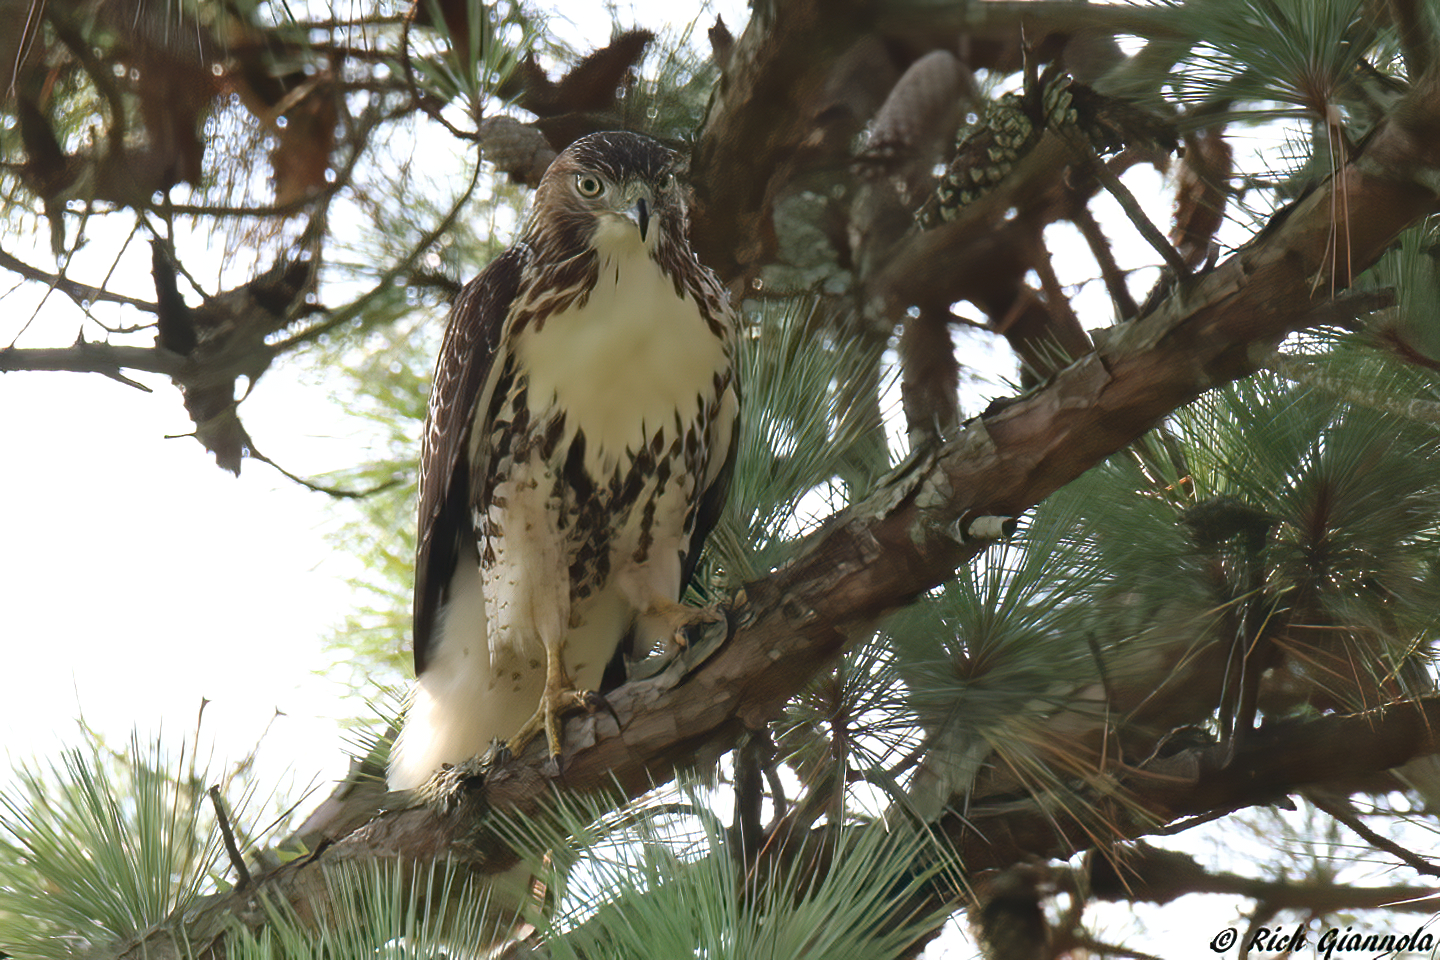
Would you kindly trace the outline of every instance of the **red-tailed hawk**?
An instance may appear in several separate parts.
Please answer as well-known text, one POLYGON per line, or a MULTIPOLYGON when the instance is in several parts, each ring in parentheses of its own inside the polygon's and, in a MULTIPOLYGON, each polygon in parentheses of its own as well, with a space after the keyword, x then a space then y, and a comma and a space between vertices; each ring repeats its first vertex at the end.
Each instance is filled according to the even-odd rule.
POLYGON ((543 729, 553 757, 560 753, 557 717, 596 688, 618 647, 633 638, 637 655, 673 636, 699 613, 677 602, 722 505, 734 457, 739 403, 734 364, 738 324, 723 287, 688 247, 685 193, 673 174, 674 155, 654 139, 615 131, 577 140, 556 158, 536 190, 533 210, 519 240, 465 287, 455 302, 436 370, 422 447, 414 633, 417 686, 388 771, 391 789, 413 789, 443 765, 479 756, 498 737, 517 749, 543 729))

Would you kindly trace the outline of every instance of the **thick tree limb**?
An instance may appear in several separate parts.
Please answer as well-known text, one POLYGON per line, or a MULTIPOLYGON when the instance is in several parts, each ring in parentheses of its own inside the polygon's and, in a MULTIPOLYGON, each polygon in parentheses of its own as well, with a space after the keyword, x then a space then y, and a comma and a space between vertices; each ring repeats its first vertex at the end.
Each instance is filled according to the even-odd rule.
POLYGON ((777 194, 799 168, 802 156, 816 162, 815 154, 824 145, 832 163, 848 163, 849 143, 843 139, 825 146, 817 134, 817 102, 825 80, 840 54, 864 35, 865 21, 860 0, 826 4, 813 0, 769 5, 769 13, 753 16, 731 52, 692 157, 690 175, 696 193, 692 241, 701 258, 727 282, 749 274, 772 255, 776 242, 771 211, 777 194))
POLYGON ((1230 743, 1185 751, 1130 770, 1117 769, 1081 793, 1082 803, 1070 804, 1063 812, 1029 800, 987 805, 943 817, 940 823, 971 871, 1003 867, 1026 855, 1063 858, 1095 845, 1097 835, 1108 841, 1142 836, 1175 819, 1269 803, 1312 784, 1340 781, 1391 768, 1440 751, 1435 725, 1440 721, 1440 696, 1404 702, 1353 715, 1333 715, 1261 731, 1231 755, 1230 743), (1083 821, 1069 816, 1083 805, 1092 815, 1083 821))
POLYGON ((1430 20, 1422 6, 1413 0, 1389 0, 1389 12, 1393 18, 1395 27, 1400 36, 1401 48, 1404 54, 1407 70, 1412 75, 1420 75, 1429 70, 1434 58, 1434 38, 1430 20))
MULTIPOLYGON (((254 891, 191 914, 186 930, 195 956, 215 956, 206 932, 225 911, 258 926, 258 896, 290 903, 307 916, 323 916, 327 907, 322 868, 328 864, 385 857, 421 861, 448 854, 486 873, 514 861, 483 825, 487 808, 539 811, 556 788, 568 791, 622 790, 633 796, 671 777, 676 766, 732 748, 744 728, 761 726, 851 639, 868 634, 880 617, 945 579, 985 547, 956 536, 973 516, 1016 516, 1205 390, 1249 373, 1283 335, 1306 324, 1331 288, 1348 284, 1347 264, 1358 270, 1374 262, 1398 233, 1440 205, 1440 85, 1433 75, 1421 84, 1340 176, 1279 216, 1255 240, 1211 272, 1185 280, 1152 314, 1114 329, 1098 351, 1061 371, 1043 388, 967 426, 955 440, 931 454, 912 457, 871 498, 827 522, 793 564, 747 587, 736 603, 737 635, 705 658, 705 643, 655 678, 625 685, 608 697, 620 724, 605 713, 569 722, 564 776, 546 777, 541 747, 465 783, 458 806, 445 811, 421 808, 390 811, 303 862, 292 863, 257 879, 254 891), (1351 256, 1331 262, 1331 194, 1339 182, 1349 192, 1350 209, 1366 211, 1349 229, 1351 256)), ((1140 835, 1174 818, 1266 802, 1307 784, 1390 768, 1437 749, 1440 697, 1349 716, 1330 716, 1257 734, 1226 764, 1215 748, 1160 759, 1139 770, 1108 770, 1131 799, 1109 804, 1104 822, 1060 824, 1053 812, 997 807, 974 827, 956 818, 943 820, 972 869, 1013 862, 1023 854, 1062 855, 1104 840, 1140 835)), ((167 931, 118 951, 119 956, 178 957, 177 940, 167 931)))

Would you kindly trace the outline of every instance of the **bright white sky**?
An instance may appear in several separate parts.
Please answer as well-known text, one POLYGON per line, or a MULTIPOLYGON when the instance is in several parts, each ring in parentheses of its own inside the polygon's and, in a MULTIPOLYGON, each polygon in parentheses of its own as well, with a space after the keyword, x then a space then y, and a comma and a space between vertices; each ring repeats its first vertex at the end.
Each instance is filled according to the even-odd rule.
MULTIPOLYGON (((224 757, 242 757, 278 709, 285 712, 264 755, 274 765, 332 777, 342 770, 335 718, 363 712, 337 699, 340 690, 312 673, 325 666, 319 642, 344 615, 350 599, 343 578, 356 567, 322 538, 329 515, 323 497, 311 494, 258 462, 247 461, 239 480, 220 470, 193 439, 164 439, 191 429, 177 394, 164 378, 149 378, 152 396, 91 374, 36 373, 0 375, 0 446, 7 466, 0 474, 0 502, 7 504, 7 530, 0 551, 0 582, 4 587, 7 709, 0 713, 0 740, 13 758, 53 752, 57 743, 76 741, 73 720, 82 708, 89 724, 111 737, 164 728, 168 742, 192 733, 202 696, 210 700, 204 725, 224 757)), ((296 471, 340 466, 356 447, 311 433, 338 425, 314 422, 308 410, 334 421, 283 369, 272 370, 245 408, 247 426, 296 471)))
MULTIPOLYGON (((366 712, 337 685, 316 674, 328 665, 321 642, 352 608, 345 577, 356 573, 356 562, 324 537, 333 520, 325 496, 306 491, 260 462, 246 461, 239 480, 220 470, 193 439, 164 439, 192 429, 175 390, 161 377, 136 376, 156 391, 148 395, 93 374, 18 373, 0 376, 0 500, 8 513, 0 545, 0 641, 6 678, 0 742, 12 761, 53 755, 59 745, 77 742, 76 715, 118 743, 137 728, 145 738, 160 730, 171 744, 192 734, 202 697, 207 700, 203 740, 221 761, 243 757, 279 711, 260 757, 259 778, 293 797, 296 785, 333 780, 346 766, 339 720, 366 712)), ((243 421, 263 451, 294 472, 307 475, 347 466, 363 456, 364 441, 337 401, 327 403, 283 364, 269 371, 243 407, 243 421)), ((79 326, 78 311, 56 293, 18 346, 64 346, 79 326)), ((555 24, 579 47, 609 35, 610 16, 600 0, 564 4, 566 23, 555 24)), ((653 28, 689 22, 701 8, 692 0, 621 7, 621 22, 653 28)), ((109 284, 115 291, 152 299, 147 246, 137 244, 109 284)), ((0 346, 10 343, 34 306, 14 292, 0 300, 0 346)), ((1153 264, 1157 257, 1128 229, 1115 230, 1121 265, 1153 264)), ((1098 283, 1090 285, 1077 303, 1091 326, 1109 322, 1109 306, 1098 283)), ((52 266, 45 237, 30 246, 12 233, 3 237, 5 247, 44 269, 52 266)), ((1095 275, 1087 254, 1056 258, 1062 283, 1095 275)), ((737 36, 748 16, 741 0, 726 0, 718 9, 737 36)), ((1138 196, 1155 195, 1159 175, 1138 169, 1126 178, 1138 196)), ((70 269, 73 278, 98 283, 110 264, 80 260, 70 269)), ((91 246, 102 257, 114 247, 97 238, 91 246)), ((1215 930, 1229 921, 1225 910, 1215 910, 1215 930)), ((1131 288, 1143 296, 1148 274, 1131 288)), ((0 763, 0 788, 9 764, 0 763)))

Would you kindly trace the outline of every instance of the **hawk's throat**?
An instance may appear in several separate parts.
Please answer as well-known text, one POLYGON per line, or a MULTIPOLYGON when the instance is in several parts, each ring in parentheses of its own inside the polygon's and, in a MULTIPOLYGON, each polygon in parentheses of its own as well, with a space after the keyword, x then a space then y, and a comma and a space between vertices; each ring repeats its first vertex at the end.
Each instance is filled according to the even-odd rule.
POLYGON ((563 445, 568 446, 578 429, 586 434, 585 464, 592 477, 608 476, 658 431, 693 421, 716 390, 716 377, 730 366, 721 340, 712 332, 693 297, 664 272, 652 254, 660 230, 651 231, 645 242, 631 222, 617 216, 602 218, 595 235, 598 269, 590 294, 564 311, 550 316, 539 330, 524 329, 517 345, 519 365, 529 376, 527 400, 532 418, 538 421, 561 409, 567 415, 563 445))

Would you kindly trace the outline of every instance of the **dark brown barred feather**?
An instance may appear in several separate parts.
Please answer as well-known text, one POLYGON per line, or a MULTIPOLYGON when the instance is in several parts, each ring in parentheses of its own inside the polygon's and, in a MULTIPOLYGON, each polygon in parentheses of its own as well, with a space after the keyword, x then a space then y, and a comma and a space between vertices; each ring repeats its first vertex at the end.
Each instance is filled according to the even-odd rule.
POLYGON ((420 462, 419 534, 417 546, 413 644, 417 673, 423 670, 435 620, 460 556, 475 542, 466 487, 471 483, 467 452, 476 403, 493 364, 511 304, 518 293, 528 254, 523 248, 513 246, 490 263, 455 299, 442 345, 429 401, 420 462))

